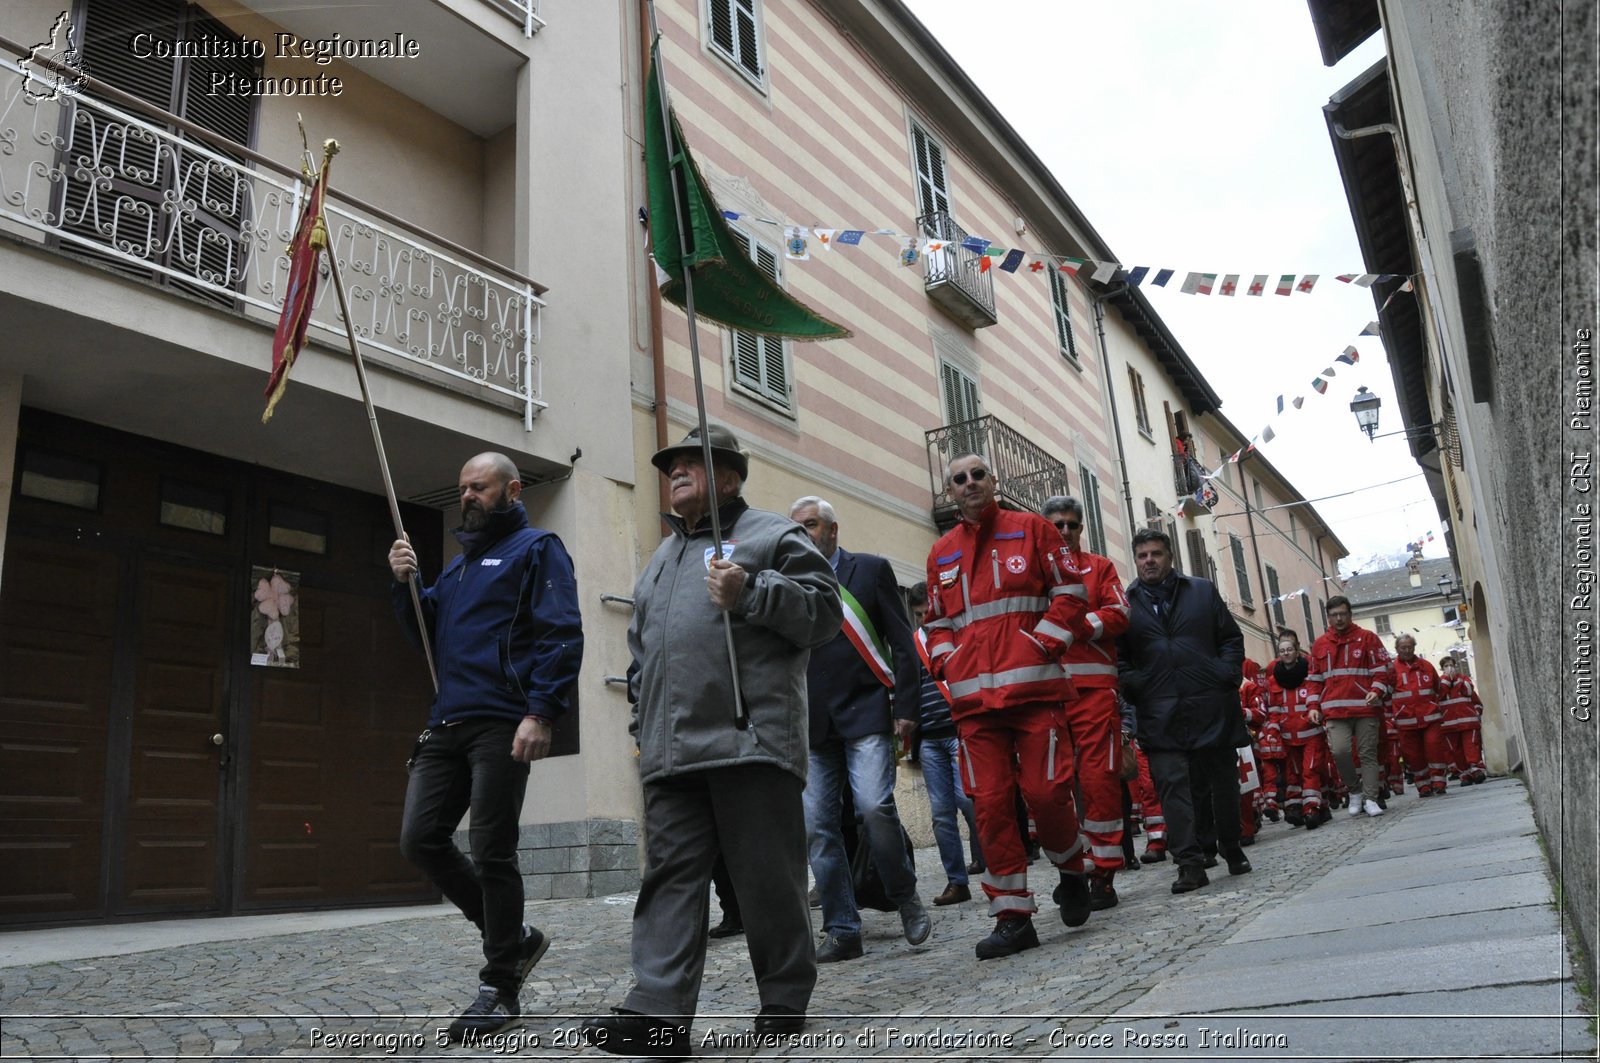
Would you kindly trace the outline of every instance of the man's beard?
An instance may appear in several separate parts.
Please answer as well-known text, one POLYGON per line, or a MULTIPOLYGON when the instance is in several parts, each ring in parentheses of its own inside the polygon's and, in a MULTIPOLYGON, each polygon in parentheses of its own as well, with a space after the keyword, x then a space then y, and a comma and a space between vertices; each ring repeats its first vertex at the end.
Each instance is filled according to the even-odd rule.
POLYGON ((463 507, 462 512, 463 528, 470 533, 482 530, 486 525, 491 515, 506 508, 507 500, 503 489, 498 499, 491 508, 484 508, 478 505, 469 503, 463 507))

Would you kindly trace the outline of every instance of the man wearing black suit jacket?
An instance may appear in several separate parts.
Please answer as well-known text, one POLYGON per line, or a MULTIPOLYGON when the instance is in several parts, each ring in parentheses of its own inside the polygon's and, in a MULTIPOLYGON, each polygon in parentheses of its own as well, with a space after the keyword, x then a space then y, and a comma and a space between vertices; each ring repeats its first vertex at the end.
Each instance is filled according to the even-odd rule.
POLYGON ((839 528, 833 506, 817 496, 805 496, 791 506, 790 517, 802 525, 835 570, 844 604, 845 629, 830 642, 812 651, 807 673, 810 753, 804 798, 810 863, 822 902, 824 936, 816 951, 818 964, 861 957, 861 920, 852 886, 850 856, 844 849, 840 827, 842 788, 847 780, 877 868, 890 899, 898 906, 906 940, 916 946, 931 934, 931 921, 917 893, 914 867, 906 850, 894 797, 895 765, 892 740, 897 736, 909 744, 914 734, 920 699, 918 659, 908 619, 890 564, 879 556, 847 552, 838 546, 839 528))

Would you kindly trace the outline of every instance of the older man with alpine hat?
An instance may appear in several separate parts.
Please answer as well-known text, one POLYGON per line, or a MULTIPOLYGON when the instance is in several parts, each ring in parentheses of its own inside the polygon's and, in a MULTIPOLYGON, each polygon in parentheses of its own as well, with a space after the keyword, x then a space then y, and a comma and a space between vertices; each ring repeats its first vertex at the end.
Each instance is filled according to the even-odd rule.
POLYGON ((840 597, 833 571, 801 527, 785 516, 749 507, 740 494, 749 466, 733 432, 717 424, 708 428, 714 468, 707 470, 698 429, 651 459, 668 480, 673 514, 665 517, 671 529, 637 579, 628 641, 634 662, 629 678, 644 795, 645 867, 634 915, 632 949, 635 984, 621 1006, 581 1024, 585 1042, 610 1052, 639 1056, 686 1056, 705 963, 711 870, 720 852, 738 897, 762 1009, 754 1023, 757 1034, 786 1034, 800 1030, 817 974, 806 894, 806 832, 802 799, 808 764, 807 664, 811 649, 829 642, 841 627, 840 597), (731 623, 739 680, 736 698, 724 622, 731 623), (716 506, 723 542, 713 542, 710 514, 716 506))

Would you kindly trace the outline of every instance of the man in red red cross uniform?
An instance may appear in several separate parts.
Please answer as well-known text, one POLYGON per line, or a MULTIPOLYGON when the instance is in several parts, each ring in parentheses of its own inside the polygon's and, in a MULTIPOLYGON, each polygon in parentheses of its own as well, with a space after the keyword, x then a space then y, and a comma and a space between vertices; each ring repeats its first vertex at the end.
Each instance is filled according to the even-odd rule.
POLYGON ((965 768, 964 782, 974 801, 981 847, 988 868, 980 881, 997 921, 994 931, 975 946, 979 960, 1012 955, 1039 944, 1031 917, 1038 908, 1027 882, 1027 858, 1016 828, 1014 798, 1018 785, 1036 822, 1039 845, 1061 874, 1053 896, 1070 928, 1087 922, 1091 909, 1073 790, 1074 757, 1065 703, 1078 699, 1077 690, 1062 661, 1073 642, 1091 637, 1085 586, 1072 552, 1049 522, 1037 514, 1003 510, 996 504, 996 481, 984 458, 969 454, 949 462, 944 485, 959 510, 960 521, 933 546, 927 564, 929 603, 925 624, 931 673, 948 685, 965 768))
POLYGON ((1457 659, 1447 654, 1439 660, 1440 680, 1439 697, 1444 716, 1442 727, 1449 745, 1451 759, 1463 785, 1479 784, 1487 780, 1486 764, 1483 759, 1481 729, 1482 703, 1470 678, 1460 673, 1457 659))
POLYGON ((1391 697, 1395 723, 1399 730, 1401 753, 1417 787, 1418 797, 1428 797, 1446 792, 1450 756, 1443 728, 1444 712, 1438 701, 1439 677, 1433 665, 1417 655, 1415 637, 1403 633, 1395 639, 1396 658, 1393 664, 1395 683, 1391 697))
POLYGON ((1042 506, 1042 515, 1061 532, 1081 573, 1087 595, 1089 637, 1072 641, 1063 660, 1080 696, 1064 707, 1076 758, 1080 823, 1088 845, 1092 868, 1089 879, 1091 909, 1105 910, 1119 903, 1113 884, 1115 872, 1123 867, 1122 837, 1124 828, 1120 772, 1122 743, 1132 739, 1123 733, 1117 699, 1116 640, 1128 627, 1128 605, 1121 581, 1110 559, 1082 550, 1084 511, 1081 502, 1070 496, 1052 496, 1042 506))

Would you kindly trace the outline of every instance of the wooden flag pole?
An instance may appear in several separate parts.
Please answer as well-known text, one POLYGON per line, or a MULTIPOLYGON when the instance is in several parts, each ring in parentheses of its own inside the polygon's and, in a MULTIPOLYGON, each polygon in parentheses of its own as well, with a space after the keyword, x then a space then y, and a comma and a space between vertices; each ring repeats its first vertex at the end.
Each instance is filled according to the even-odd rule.
MULTIPOLYGON (((341 313, 344 319, 346 333, 371 431, 396 537, 408 541, 404 528, 373 402, 371 398, 363 360, 354 328, 346 290, 335 252, 330 239, 326 257, 334 284, 341 313)), ((418 625, 418 630, 436 696, 439 689, 438 677, 420 596, 420 572, 413 570, 408 585, 418 625)), ((324 142, 325 161, 338 153, 339 147, 337 140, 330 139, 324 142)))
MULTIPOLYGON (((694 270, 689 261, 691 254, 682 203, 683 192, 677 160, 681 160, 673 130, 662 61, 656 44, 660 37, 653 0, 647 0, 654 53, 654 71, 660 103, 660 116, 668 148, 674 207, 679 241, 678 252, 682 266, 699 434, 702 448, 703 466, 706 474, 715 558, 721 560, 723 544, 712 449, 709 438, 696 315, 694 305, 694 270)), ((721 610, 732 681, 734 723, 740 730, 750 727, 748 710, 742 695, 736 650, 730 616, 726 610, 721 610)))

